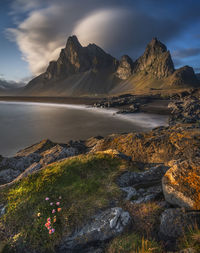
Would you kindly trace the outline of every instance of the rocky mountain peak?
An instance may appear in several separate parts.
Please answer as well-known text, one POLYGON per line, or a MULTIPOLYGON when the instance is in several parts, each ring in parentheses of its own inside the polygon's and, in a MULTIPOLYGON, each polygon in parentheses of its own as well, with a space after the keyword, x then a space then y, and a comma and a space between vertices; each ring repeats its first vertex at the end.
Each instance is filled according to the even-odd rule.
POLYGON ((119 65, 116 72, 116 76, 121 79, 124 80, 128 79, 132 74, 134 64, 131 58, 127 55, 123 55, 120 60, 119 63, 119 65))
POLYGON ((146 74, 151 74, 159 79, 168 77, 169 76, 174 72, 174 65, 169 51, 167 51, 167 47, 161 42, 156 38, 153 38, 149 44, 147 46, 143 55, 137 59, 134 65, 134 73, 137 73, 143 71, 145 75, 146 74))

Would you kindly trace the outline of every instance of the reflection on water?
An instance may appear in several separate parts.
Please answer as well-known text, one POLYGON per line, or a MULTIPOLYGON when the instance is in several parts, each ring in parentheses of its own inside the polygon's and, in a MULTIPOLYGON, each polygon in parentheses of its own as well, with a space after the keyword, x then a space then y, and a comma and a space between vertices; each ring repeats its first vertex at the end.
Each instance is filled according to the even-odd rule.
POLYGON ((10 156, 14 154, 19 150, 23 148, 31 145, 43 139, 50 139, 56 142, 66 142, 70 140, 83 140, 96 135, 105 136, 112 133, 119 133, 135 131, 143 131, 162 125, 166 125, 167 117, 159 115, 152 115, 141 113, 126 115, 119 115, 115 114, 115 111, 111 110, 88 108, 84 106, 72 105, 33 103, 13 102, 0 102, 0 154, 6 156, 10 156))

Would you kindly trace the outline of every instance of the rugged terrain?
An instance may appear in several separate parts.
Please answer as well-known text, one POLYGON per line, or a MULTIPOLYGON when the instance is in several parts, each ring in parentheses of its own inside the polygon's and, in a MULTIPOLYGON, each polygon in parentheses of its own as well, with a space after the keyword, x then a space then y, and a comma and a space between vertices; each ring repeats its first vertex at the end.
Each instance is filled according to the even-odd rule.
MULTIPOLYGON (((114 134, 106 137, 95 137, 82 141, 59 144, 46 140, 20 151, 13 157, 9 158, 1 157, 0 162, 0 252, 35 252, 99 252, 111 253, 132 252, 200 252, 200 127, 199 90, 193 90, 189 92, 179 93, 171 97, 169 108, 171 114, 168 127, 159 127, 145 133, 114 134)), ((134 98, 128 96, 124 101, 130 105, 135 103, 134 98)))
POLYGON ((122 94, 127 93, 137 93, 159 89, 162 90, 175 90, 184 88, 199 87, 200 83, 192 68, 188 65, 176 70, 172 61, 170 53, 165 45, 155 38, 148 44, 143 55, 134 61, 127 55, 122 56, 120 60, 117 59, 108 54, 95 44, 90 44, 84 48, 79 42, 76 36, 69 37, 65 48, 61 50, 58 60, 50 62, 45 72, 30 81, 25 88, 19 90, 18 95, 23 96, 105 96, 122 94))

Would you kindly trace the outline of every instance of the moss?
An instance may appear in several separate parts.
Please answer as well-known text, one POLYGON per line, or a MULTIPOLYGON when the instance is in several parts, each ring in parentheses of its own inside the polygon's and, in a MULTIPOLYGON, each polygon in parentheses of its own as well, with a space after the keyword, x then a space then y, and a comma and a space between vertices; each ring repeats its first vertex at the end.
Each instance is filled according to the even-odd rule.
POLYGON ((134 233, 132 233, 128 234, 122 235, 114 239, 109 245, 107 250, 105 251, 108 253, 134 253, 132 252, 139 253, 156 253, 163 252, 160 245, 156 242, 152 240, 145 239, 134 233))
POLYGON ((2 220, 5 225, 8 236, 13 235, 9 243, 11 245, 22 245, 27 248, 29 244, 33 249, 38 249, 42 252, 53 252, 54 247, 60 240, 63 234, 68 234, 83 223, 85 219, 94 214, 97 209, 104 208, 109 205, 110 200, 118 200, 121 196, 121 192, 114 182, 116 177, 120 173, 120 169, 126 162, 111 154, 98 153, 98 154, 83 155, 52 164, 39 172, 24 179, 5 191, 1 195, 3 201, 7 201, 7 211, 2 220), (57 216, 57 221, 55 225, 55 233, 50 236, 44 225, 52 210, 49 202, 44 199, 48 196, 52 202, 57 201, 58 196, 62 196, 61 206, 63 210, 57 216), (38 212, 42 215, 38 218, 37 216, 38 212))

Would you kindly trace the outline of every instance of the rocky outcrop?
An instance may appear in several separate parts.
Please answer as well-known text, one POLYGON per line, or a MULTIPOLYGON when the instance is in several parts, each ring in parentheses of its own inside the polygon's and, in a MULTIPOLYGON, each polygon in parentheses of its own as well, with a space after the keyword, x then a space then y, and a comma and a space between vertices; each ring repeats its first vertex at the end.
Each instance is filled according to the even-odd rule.
POLYGON ((125 172, 118 178, 117 182, 120 187, 134 186, 141 185, 155 184, 157 182, 161 181, 162 178, 166 172, 168 168, 167 167, 162 165, 157 165, 159 166, 152 167, 149 169, 143 172, 125 172))
POLYGON ((151 74, 159 79, 168 77, 169 76, 174 72, 174 66, 171 57, 170 53, 167 49, 165 45, 158 40, 157 38, 153 38, 151 42, 148 44, 144 53, 134 64, 134 68, 133 73, 138 73, 142 71, 146 74, 151 74))
POLYGON ((54 143, 48 140, 44 140, 25 149, 18 152, 15 157, 7 158, 3 158, 0 164, 0 182, 1 188, 11 182, 14 183, 19 180, 39 170, 43 167, 49 164, 65 158, 77 155, 83 152, 83 144, 75 142, 71 142, 71 144, 66 144, 62 146, 54 143))
POLYGON ((169 120, 169 123, 172 125, 179 123, 199 123, 200 121, 200 100, 194 96, 187 96, 183 98, 177 101, 177 100, 173 102, 170 102, 168 106, 171 110, 171 116, 169 120))
POLYGON ((173 86, 187 86, 188 84, 194 86, 199 86, 199 81, 197 77, 194 72, 193 68, 188 66, 185 66, 178 69, 174 72, 170 78, 170 85, 173 86))
POLYGON ((162 180, 163 192, 166 200, 170 203, 176 206, 183 207, 195 210, 200 210, 200 159, 197 158, 193 160, 189 160, 174 162, 169 170, 167 171, 162 180))
POLYGON ((87 249, 85 252, 90 252, 90 248, 94 245, 98 248, 102 243, 107 241, 118 235, 123 232, 128 225, 130 225, 131 219, 129 213, 118 207, 114 207, 103 212, 93 217, 89 223, 84 226, 77 232, 70 236, 65 238, 59 247, 57 252, 61 253, 68 252, 84 252, 84 248, 87 249))
POLYGON ((200 137, 200 133, 199 128, 195 128, 195 125, 175 125, 177 126, 165 127, 159 127, 149 132, 145 133, 132 133, 120 135, 110 135, 103 139, 99 140, 95 146, 93 147, 91 152, 106 150, 109 148, 114 149, 131 157, 135 161, 143 163, 167 163, 172 160, 185 159, 183 160, 192 159, 199 155, 200 151, 199 141, 200 137))
POLYGON ((119 65, 116 72, 116 76, 120 79, 125 80, 129 78, 132 74, 133 69, 134 65, 133 61, 132 60, 128 55, 123 55, 125 56, 122 56, 119 62, 119 65))

